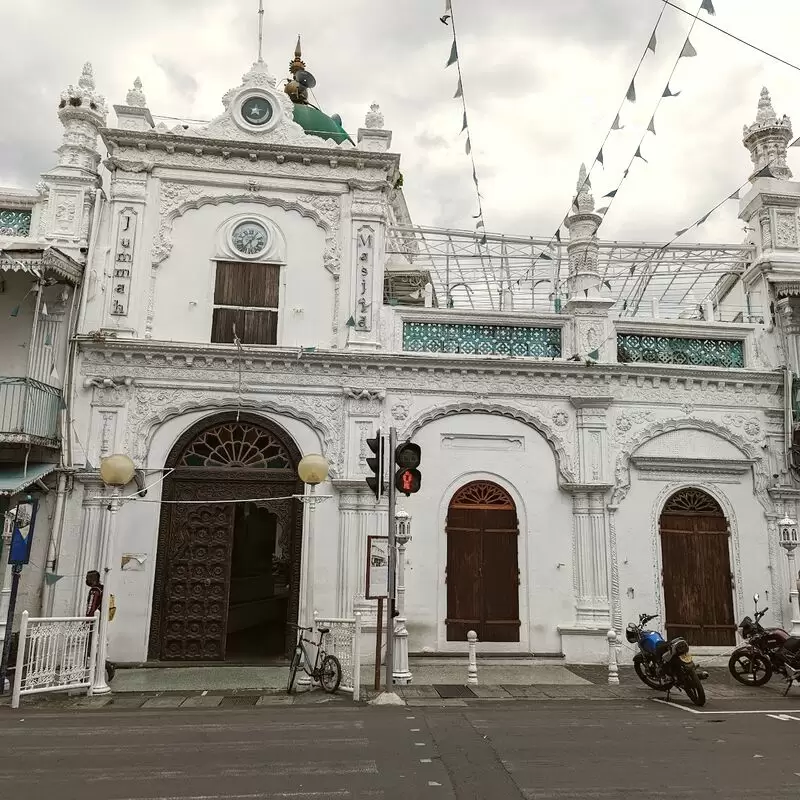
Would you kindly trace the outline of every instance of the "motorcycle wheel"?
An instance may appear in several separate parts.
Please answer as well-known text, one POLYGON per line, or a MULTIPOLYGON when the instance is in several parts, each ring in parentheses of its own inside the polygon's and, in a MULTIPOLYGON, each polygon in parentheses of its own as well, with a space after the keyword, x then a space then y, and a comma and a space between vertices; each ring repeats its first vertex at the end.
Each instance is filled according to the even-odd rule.
POLYGON ((649 687, 656 690, 667 690, 673 685, 673 681, 665 676, 660 678, 654 675, 651 675, 643 661, 635 658, 634 663, 634 668, 639 679, 649 687))
POLYGON ((773 671, 770 660, 759 653, 742 651, 732 653, 728 664, 730 673, 736 680, 744 685, 757 687, 765 684, 771 679, 773 671))
POLYGON ((701 706, 705 705, 706 699, 704 688, 700 679, 694 666, 684 668, 683 683, 683 688, 689 698, 694 705, 701 706))

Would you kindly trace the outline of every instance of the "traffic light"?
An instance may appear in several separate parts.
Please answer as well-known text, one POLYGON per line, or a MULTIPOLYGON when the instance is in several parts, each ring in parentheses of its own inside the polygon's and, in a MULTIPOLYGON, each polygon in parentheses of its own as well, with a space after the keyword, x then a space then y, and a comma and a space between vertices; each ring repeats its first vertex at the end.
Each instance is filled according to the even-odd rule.
POLYGON ((381 433, 378 428, 373 439, 367 438, 366 443, 370 450, 374 455, 365 459, 369 469, 373 474, 367 477, 366 481, 375 496, 376 500, 379 502, 383 493, 384 475, 384 438, 381 433))
POLYGON ((421 474, 418 468, 421 460, 421 447, 408 441, 396 447, 395 462, 398 469, 395 475, 395 486, 398 491, 408 496, 419 491, 421 487, 421 474))

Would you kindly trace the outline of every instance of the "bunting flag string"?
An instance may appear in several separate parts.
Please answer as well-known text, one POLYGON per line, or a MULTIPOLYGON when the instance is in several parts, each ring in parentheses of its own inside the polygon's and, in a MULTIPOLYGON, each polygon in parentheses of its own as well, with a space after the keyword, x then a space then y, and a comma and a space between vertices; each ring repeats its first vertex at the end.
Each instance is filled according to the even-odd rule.
MULTIPOLYGON (((596 155, 587 172, 586 179, 578 188, 578 194, 589 180, 594 167, 599 164, 605 168, 604 148, 613 131, 622 130, 625 126, 621 124, 621 113, 626 102, 635 102, 636 98, 635 87, 635 80, 649 51, 656 53, 658 30, 667 5, 662 5, 661 9, 654 25, 652 32, 637 64, 627 90, 614 116, 612 124, 606 132, 596 155)), ((547 245, 548 250, 555 241, 561 242, 560 229, 564 223, 561 223, 547 245)), ((536 258, 526 274, 518 283, 527 278, 532 272, 538 260, 543 257, 544 251, 536 258)), ((565 222, 573 207, 572 202, 564 217, 565 222)))
POLYGON ((610 198, 610 202, 603 210, 604 218, 612 206, 619 190, 626 179, 633 164, 637 158, 644 162, 649 163, 642 153, 642 146, 648 133, 656 134, 655 125, 655 118, 663 99, 667 97, 677 97, 681 92, 672 92, 669 85, 681 59, 695 57, 698 53, 689 40, 700 13, 703 9, 703 3, 701 3, 690 27, 679 54, 674 63, 667 80, 666 87, 662 94, 658 99, 651 115, 650 120, 638 143, 636 148, 616 188, 612 192, 605 196, 610 198))
POLYGON ((455 64, 458 72, 458 83, 453 99, 460 99, 463 113, 461 133, 466 132, 465 153, 470 158, 472 166, 472 177, 475 188, 478 210, 478 214, 472 217, 477 220, 474 230, 482 236, 479 240, 481 245, 485 245, 487 241, 485 230, 485 225, 482 202, 483 196, 481 192, 473 150, 471 134, 469 127, 467 105, 464 89, 463 76, 460 63, 456 25, 452 4, 452 0, 445 0, 445 13, 439 20, 452 29, 452 38, 453 38, 450 55, 446 65, 446 69, 455 64))

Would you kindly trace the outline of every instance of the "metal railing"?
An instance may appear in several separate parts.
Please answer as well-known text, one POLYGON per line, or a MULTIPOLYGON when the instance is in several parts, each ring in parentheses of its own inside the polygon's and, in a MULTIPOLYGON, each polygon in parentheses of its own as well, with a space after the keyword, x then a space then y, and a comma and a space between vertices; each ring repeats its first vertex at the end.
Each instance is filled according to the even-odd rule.
POLYGON ((32 436, 48 440, 57 440, 59 436, 58 415, 61 405, 61 393, 59 389, 31 378, 19 377, 0 377, 0 435, 32 436))
POLYGON ((361 613, 356 613, 354 618, 330 618, 318 617, 315 612, 315 629, 322 627, 330 628, 330 632, 322 636, 322 645, 326 653, 336 656, 342 667, 342 678, 340 686, 341 691, 352 692, 354 701, 358 701, 360 697, 361 649, 361 613))
POLYGON ((21 622, 12 697, 12 708, 18 708, 21 695, 45 693, 85 688, 90 696, 92 692, 98 641, 99 611, 92 617, 30 618, 25 610, 21 622))

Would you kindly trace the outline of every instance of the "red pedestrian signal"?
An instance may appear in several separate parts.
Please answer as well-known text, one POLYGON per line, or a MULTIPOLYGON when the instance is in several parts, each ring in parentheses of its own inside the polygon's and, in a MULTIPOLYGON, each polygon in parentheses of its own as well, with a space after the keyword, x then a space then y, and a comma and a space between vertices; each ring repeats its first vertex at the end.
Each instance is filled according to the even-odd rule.
POLYGON ((398 491, 408 496, 421 490, 421 474, 418 468, 421 461, 421 447, 413 443, 407 442, 396 447, 395 462, 400 469, 395 474, 395 486, 398 491))

